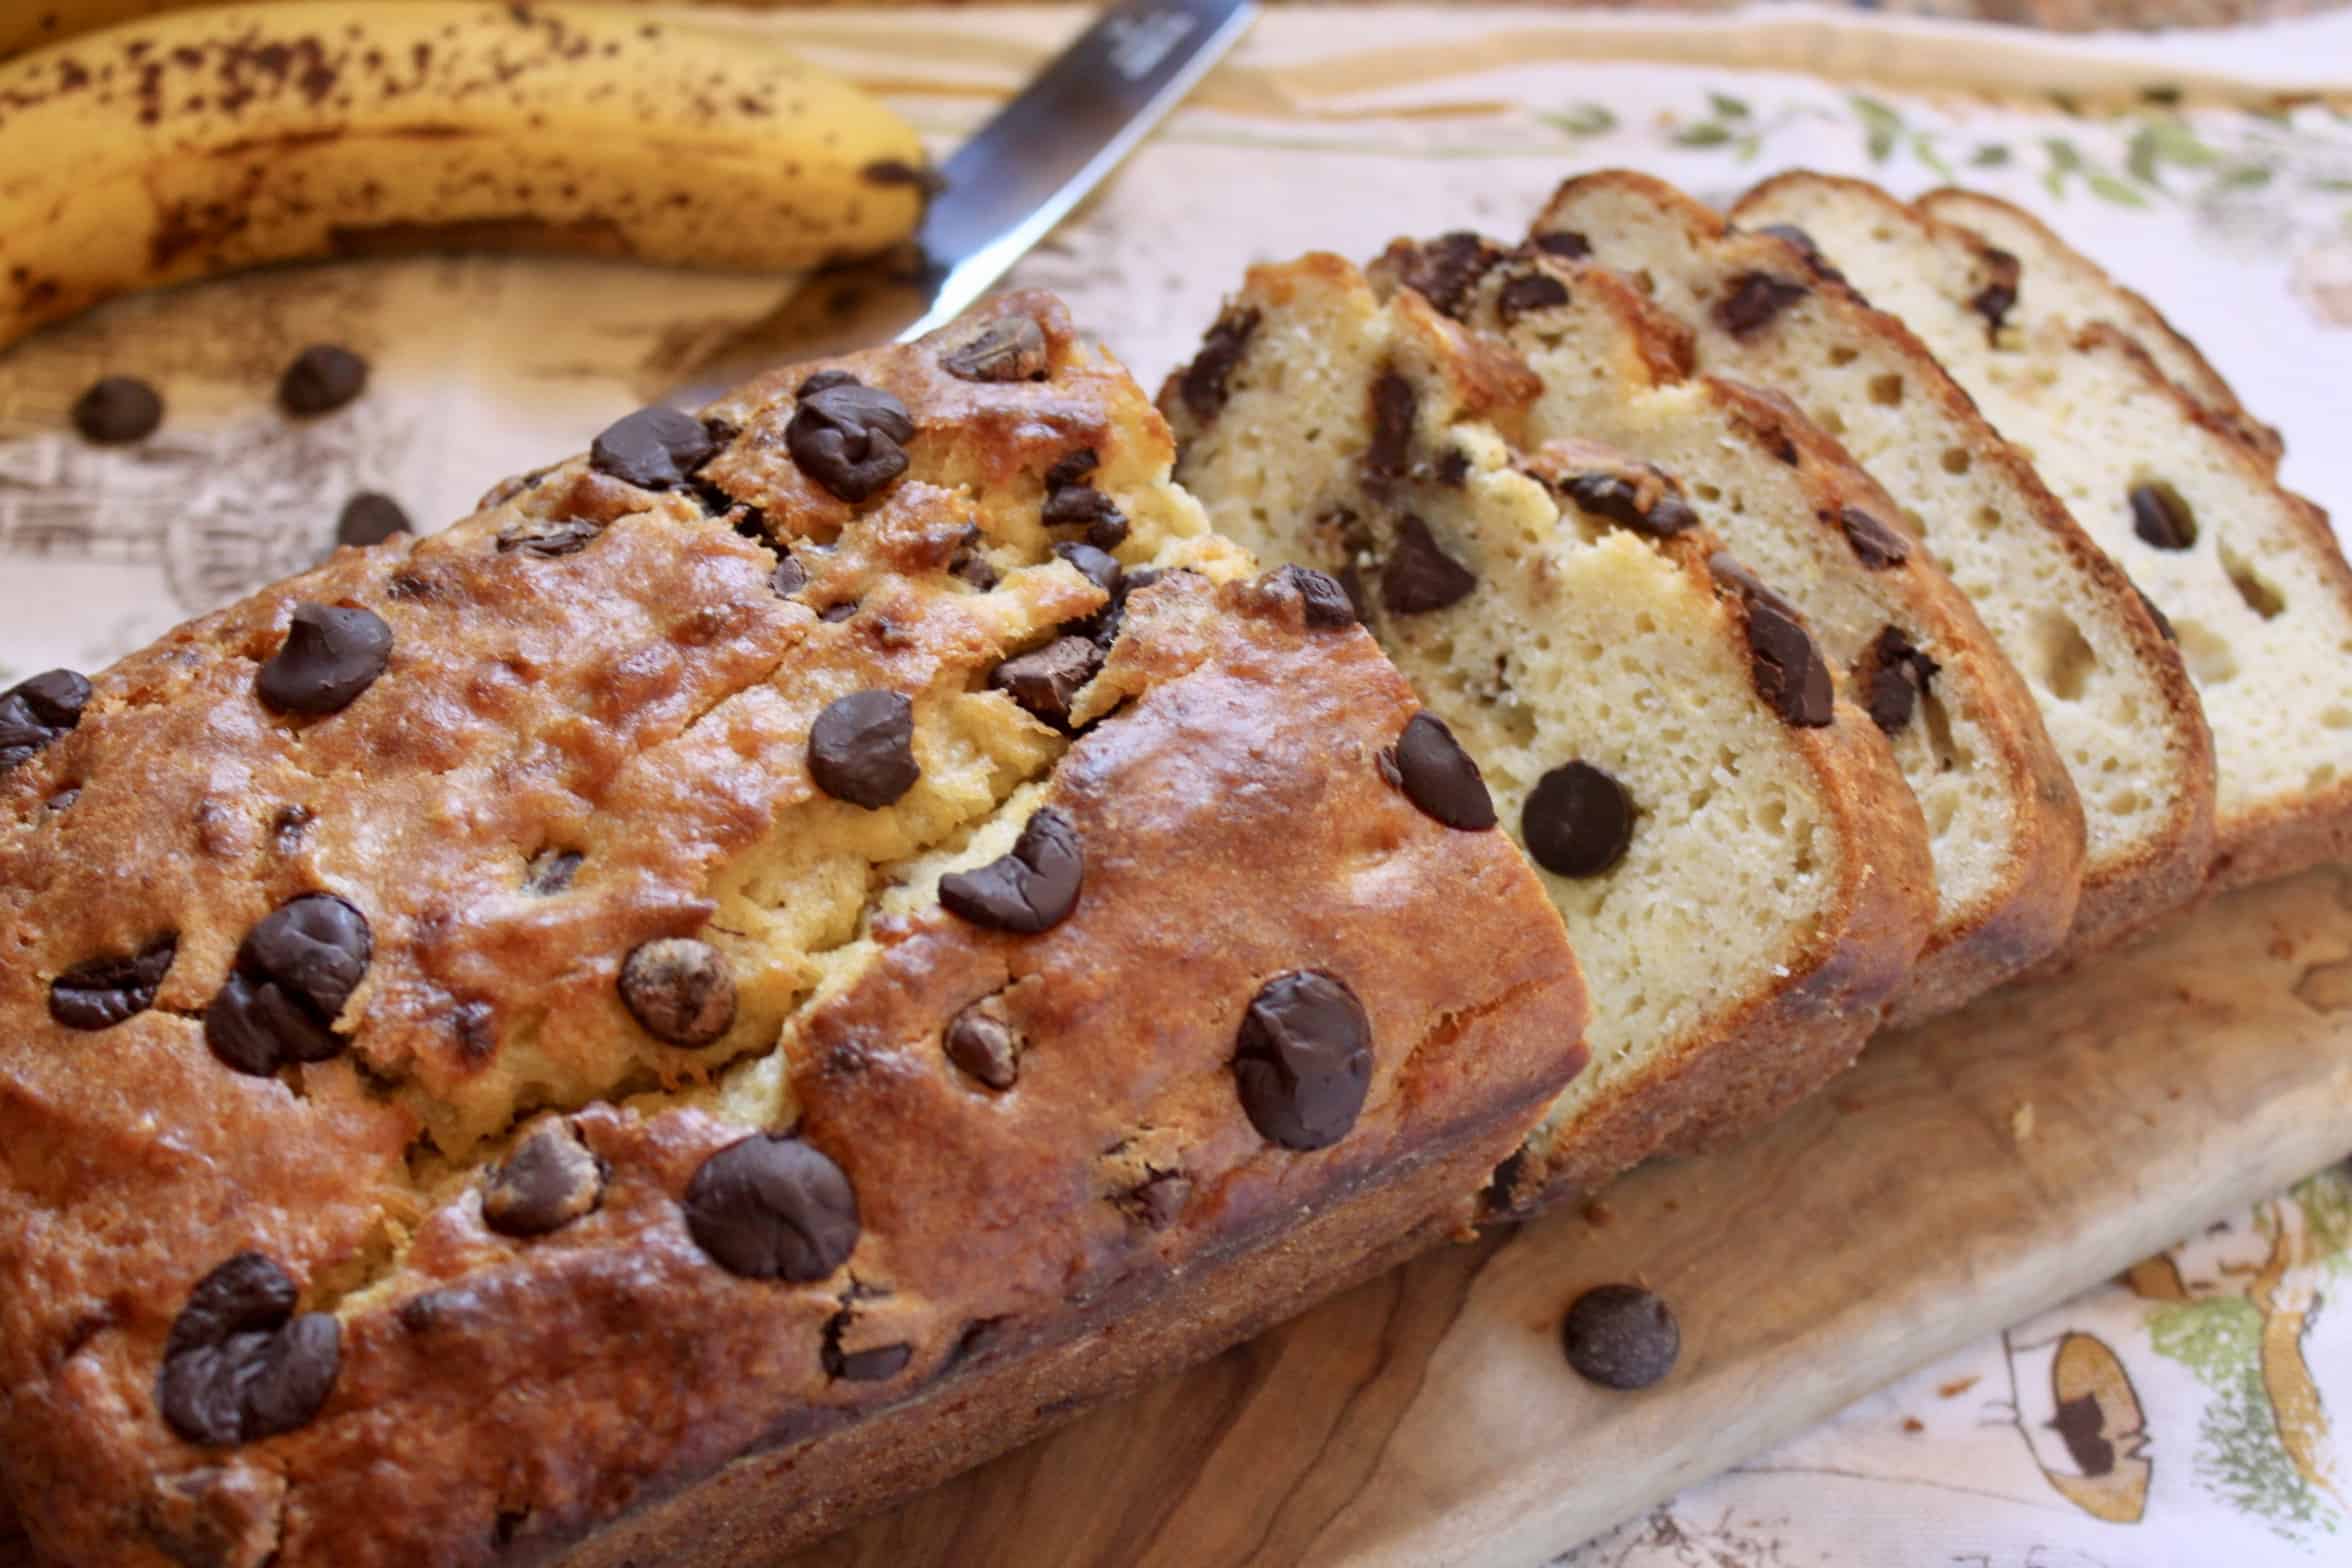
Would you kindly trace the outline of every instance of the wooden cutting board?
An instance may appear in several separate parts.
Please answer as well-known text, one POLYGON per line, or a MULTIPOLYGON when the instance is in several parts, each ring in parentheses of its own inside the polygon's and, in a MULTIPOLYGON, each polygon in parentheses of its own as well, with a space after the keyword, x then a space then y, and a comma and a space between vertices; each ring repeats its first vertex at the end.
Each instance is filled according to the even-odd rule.
POLYGON ((1957 1347, 2060 1301, 2231 1211, 2352 1151, 2352 867, 2332 867, 2216 901, 2127 952, 2106 957, 2060 983, 2008 991, 1928 1028, 1884 1039, 1827 1094, 1742 1146, 1634 1174, 1589 1212, 1570 1212, 1428 1256, 1188 1373, 1166 1380, 779 1566, 783 1568, 1230 1568, 1300 1564, 1502 1567, 1538 1563, 1957 1347), (1673 1304, 1684 1336, 1681 1362, 1664 1384, 1635 1395, 1582 1384, 1557 1350, 1559 1314, 1589 1284, 1645 1282, 1673 1304))

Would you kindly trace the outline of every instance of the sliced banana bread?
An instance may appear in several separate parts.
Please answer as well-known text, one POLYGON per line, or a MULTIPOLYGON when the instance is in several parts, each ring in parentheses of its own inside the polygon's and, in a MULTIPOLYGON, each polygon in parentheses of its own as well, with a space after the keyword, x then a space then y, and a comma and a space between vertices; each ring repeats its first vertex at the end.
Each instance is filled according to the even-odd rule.
MULTIPOLYGON (((1448 321, 1410 289, 1383 300, 1352 263, 1317 255, 1255 270, 1161 401, 1181 440, 1178 473, 1220 529, 1268 557, 1323 567, 1347 583, 1358 611, 1484 774, 1502 822, 1524 842, 1566 918, 1593 996, 1588 1066, 1499 1187, 1513 1207, 1587 1188, 1652 1153, 1736 1132, 1816 1085, 1850 1060, 1902 984, 1934 918, 1924 822, 1869 717, 1833 696, 1829 671, 1795 612, 1693 528, 1659 539, 1655 523, 1585 511, 1553 490, 1609 459, 1584 449, 1524 458, 1513 442, 1538 391, 1534 376, 1500 344, 1448 321)), ((1397 748, 1391 767, 1407 794, 1443 794, 1462 769, 1440 731, 1397 748)))
POLYGON ((1737 230, 1674 187, 1644 175, 1614 170, 1569 180, 1534 222, 1531 243, 1551 253, 1590 258, 1631 276, 1658 305, 1692 329, 1697 366, 1783 393, 1842 444, 1890 494, 1936 562, 1967 596, 2040 703, 2046 728, 2070 771, 2085 814, 2089 849, 2080 900, 2065 954, 2074 957, 2119 938, 2189 899, 2203 884, 2212 849, 2213 744, 2179 653, 2121 568, 2093 544, 2019 451, 2007 443, 1901 321, 1871 307, 1795 237, 1737 230))
POLYGON ((2050 313, 2020 328, 1977 306, 1987 278, 2030 280, 2032 273, 1969 231, 1919 213, 1867 182, 1796 173, 1758 187, 1737 210, 1757 222, 1800 223, 1837 267, 1908 322, 1995 423, 2023 448, 2095 541, 2119 561, 2170 620, 2212 729, 2218 760, 2215 874, 2224 885, 2261 879, 2352 851, 2352 576, 2322 511, 2277 484, 2266 461, 2163 374, 2142 343, 2111 322, 2050 313))
POLYGON ((1413 286, 1453 317, 1505 341, 1542 378, 1543 390, 1527 410, 1525 441, 1539 451, 1559 442, 1598 441, 1641 461, 1625 473, 1601 463, 1574 477, 1562 494, 1586 510, 1616 520, 1645 517, 1704 527, 1794 603, 1821 642, 1841 687, 1884 730, 1930 826, 1939 897, 1938 925, 1891 1017, 1902 1022, 1948 1010, 2051 953, 2063 942, 2075 910, 2085 845, 2081 806, 2029 692, 1962 596, 1917 546, 1891 501, 1836 443, 1780 397, 1710 376, 1686 375, 1690 337, 1608 268, 1525 250, 1516 255, 1458 233, 1421 245, 1399 241, 1373 270, 1374 281, 1413 286), (1642 503, 1671 493, 1679 508, 1642 503))

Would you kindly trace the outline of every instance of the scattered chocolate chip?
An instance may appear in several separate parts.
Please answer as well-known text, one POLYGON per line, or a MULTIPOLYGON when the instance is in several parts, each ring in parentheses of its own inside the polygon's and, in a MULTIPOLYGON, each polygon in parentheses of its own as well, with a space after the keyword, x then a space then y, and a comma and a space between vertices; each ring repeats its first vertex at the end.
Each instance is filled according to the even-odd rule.
POLYGON ((1856 673, 1865 709, 1882 732, 1894 736, 1908 724, 1918 699, 1928 694, 1932 677, 1940 671, 1939 663, 1915 647, 1903 632, 1891 625, 1884 628, 1862 656, 1856 673))
POLYGON ((584 857, 582 851, 543 849, 529 859, 521 888, 524 893, 541 897, 557 895, 569 888, 584 857))
POLYGON ((911 699, 902 693, 868 689, 836 699, 821 711, 811 726, 807 749, 808 770, 819 788, 835 798, 873 811, 896 802, 914 785, 921 772, 912 748, 913 720, 911 699))
POLYGON ((397 533, 410 531, 411 523, 405 512, 393 498, 381 492, 363 491, 352 496, 343 506, 338 516, 336 536, 338 545, 363 547, 378 543, 397 533))
POLYGON ((368 609, 303 603, 293 609, 286 637, 277 651, 261 665, 255 685, 258 698, 272 710, 315 716, 338 712, 362 694, 387 667, 392 640, 390 626, 368 609))
POLYGON ((1667 538, 1696 526, 1697 516, 1686 502, 1661 485, 1656 499, 1646 510, 1642 504, 1640 486, 1632 479, 1617 473, 1601 471, 1575 475, 1562 486, 1563 493, 1581 510, 1650 537, 1667 538))
POLYGON ((716 1151, 703 1162, 688 1185, 683 1204, 688 1229, 699 1246, 726 1271, 745 1278, 807 1283, 829 1276, 847 1260, 859 1239, 860 1223, 856 1198, 844 1171, 831 1159, 810 1145, 786 1134, 755 1134, 716 1151))
POLYGON ((984 998, 957 1011, 943 1032, 944 1053, 959 1069, 993 1090, 1011 1089, 1017 1080, 1022 1041, 1014 1028, 991 1009, 995 998, 984 998))
POLYGON ((2159 606, 2134 584, 2134 590, 2143 606, 2168 642, 2178 643, 2177 634, 2169 618, 2159 606))
POLYGON ((1400 520, 1395 541, 1380 573, 1380 595, 1383 606, 1394 615, 1424 613, 1448 607, 1467 596, 1476 586, 1476 576, 1444 552, 1421 517, 1407 513, 1400 520))
POLYGON ((1522 833, 1529 855, 1544 869, 1562 877, 1581 878, 1602 874, 1618 864, 1628 848, 1634 824, 1634 805, 1621 783, 1599 767, 1577 759, 1545 773, 1522 807, 1522 833))
POLYGON ((610 424, 592 441, 590 463, 593 470, 645 489, 660 491, 679 487, 716 453, 721 443, 703 421, 676 408, 658 405, 638 410, 610 424))
POLYGON ((1411 446, 1416 426, 1418 395, 1411 383, 1393 370, 1383 371, 1370 388, 1371 432, 1363 460, 1368 475, 1380 481, 1403 478, 1409 468, 1411 446))
POLYGON ((902 1342, 851 1352, 843 1351, 839 1343, 853 1321, 851 1310, 846 1305, 824 1323, 819 1359, 828 1377, 840 1381, 866 1382, 885 1381, 898 1375, 912 1359, 912 1345, 902 1342))
POLYGON ((349 350, 333 344, 313 344, 303 349, 282 373, 277 390, 278 402, 286 412, 300 416, 317 415, 339 408, 356 399, 365 387, 369 372, 368 362, 349 350))
POLYGON ((2197 531, 2193 515, 2187 504, 2168 484, 2153 483, 2134 486, 2127 495, 2135 534, 2152 547, 2170 551, 2186 550, 2196 542, 2197 531))
POLYGON ((1108 495, 1083 482, 1068 482, 1047 494, 1042 513, 1044 523, 1049 527, 1082 526, 1086 528, 1086 542, 1101 550, 1112 550, 1126 539, 1129 529, 1125 516, 1108 495))
POLYGON ((1535 248, 1546 253, 1572 259, 1587 258, 1593 253, 1586 235, 1575 231, 1554 231, 1536 235, 1533 241, 1535 248))
POLYGON ((1420 294, 1440 313, 1460 320, 1470 293, 1485 273, 1504 259, 1503 252, 1469 231, 1454 231, 1417 246, 1400 246, 1392 251, 1398 282, 1420 294))
POLYGON ((2015 255, 1993 247, 1986 247, 1981 254, 1995 276, 1971 298, 1968 306, 1985 320, 1988 342, 1993 341, 2019 297, 2018 289, 2022 272, 2021 263, 2015 255))
POLYGON ((1896 529, 1860 508, 1848 505, 1840 509, 1838 521, 1855 555, 1867 569, 1876 571, 1904 564, 1910 558, 1911 542, 1896 529))
POLYGON ((1442 484, 1450 488, 1460 489, 1466 482, 1470 465, 1469 455, 1458 447, 1450 447, 1439 457, 1436 468, 1436 478, 1442 484))
POLYGON ((247 1443, 301 1428, 317 1414, 332 1390, 340 1365, 340 1327, 332 1313, 295 1314, 298 1287, 277 1263, 256 1251, 233 1256, 201 1279, 171 1326, 157 1385, 157 1404, 171 1430, 189 1442, 217 1447, 247 1443))
POLYGON ((1049 368, 1049 346, 1041 326, 1032 318, 1015 315, 992 320, 975 336, 940 356, 942 368, 955 378, 981 383, 1044 380, 1049 368))
POLYGON ((814 376, 805 386, 786 430, 786 444, 795 462, 821 487, 840 500, 854 504, 869 498, 901 475, 910 463, 903 446, 914 438, 917 428, 905 405, 887 391, 865 385, 839 371, 814 376))
POLYGON ((71 670, 61 668, 35 674, 0 695, 0 773, 13 769, 77 727, 93 693, 88 679, 71 670))
POLYGON ((134 954, 104 956, 83 961, 57 974, 50 985, 48 1006, 51 1017, 62 1026, 92 1032, 110 1027, 150 1008, 176 955, 177 933, 167 933, 151 941, 134 954))
POLYGON ((293 897, 256 923, 241 943, 231 973, 204 1013, 205 1037, 216 1057, 237 1071, 263 1077, 292 1062, 319 1062, 339 1054, 346 1042, 332 1028, 372 961, 372 934, 366 918, 352 905, 333 895, 313 893, 293 897))
POLYGON ((123 376, 107 376, 90 385, 74 402, 69 413, 74 427, 86 440, 101 445, 124 444, 143 439, 159 427, 165 406, 155 387, 140 379, 123 376))
POLYGON ((1773 236, 1792 246, 1801 253, 1807 264, 1817 276, 1836 282, 1844 282, 1842 273, 1830 263, 1807 232, 1797 226, 1788 224, 1773 224, 1760 227, 1756 232, 1773 236))
POLYGON ((1834 715, 1834 691, 1827 667, 1795 608, 1726 554, 1718 552, 1707 561, 1712 575, 1739 591, 1746 609, 1746 639, 1751 655, 1751 670, 1754 687, 1784 722, 1799 727, 1826 727, 1834 715))
POLYGON ((1295 970, 1268 980, 1251 999, 1239 1030, 1233 1069, 1245 1114, 1262 1135, 1287 1148, 1306 1152, 1338 1142, 1353 1127, 1367 1096, 1374 1063, 1369 1019, 1354 993, 1338 978, 1318 970, 1295 970))
POLYGON ((819 612, 819 620, 829 623, 838 623, 853 617, 857 612, 860 601, 853 599, 831 605, 819 612))
POLYGON ((989 687, 1006 692, 1022 707, 1045 722, 1059 726, 1068 722, 1071 703, 1078 691, 1098 672, 1105 654, 1088 636, 1065 635, 1039 649, 1002 661, 988 677, 989 687))
POLYGON ((1050 467, 1044 477, 1044 487, 1049 494, 1064 487, 1080 484, 1099 468, 1099 455, 1093 447, 1080 447, 1067 452, 1050 467))
POLYGON ((1410 801, 1425 814, 1447 826, 1468 831, 1491 829, 1498 819, 1480 769, 1441 720, 1424 711, 1408 721, 1395 745, 1384 755, 1391 755, 1399 786, 1410 801))
POLYGON ((939 884, 940 903, 951 912, 972 923, 1020 934, 1036 934, 1059 924, 1076 906, 1082 881, 1083 853, 1075 828, 1061 812, 1049 806, 1034 813, 1009 853, 976 869, 944 875, 939 884))
POLYGON ((1179 375, 1179 396, 1195 420, 1205 423, 1215 418, 1229 398, 1229 379, 1261 321, 1261 312, 1254 307, 1239 311, 1228 309, 1219 316, 1205 336, 1201 350, 1179 375))
POLYGON ((1559 279, 1546 272, 1533 271, 1510 278, 1499 289, 1496 300, 1498 316, 1505 327, 1512 325, 1519 317, 1532 311, 1563 306, 1570 302, 1570 291, 1559 279))
POLYGON ((484 1177, 481 1206, 484 1222, 491 1230, 510 1237, 527 1238, 548 1234, 595 1210, 601 1201, 608 1173, 604 1162, 587 1148, 570 1122, 554 1117, 526 1137, 484 1177))
POLYGON ((809 580, 805 566, 788 550, 779 549, 777 563, 770 577, 770 588, 780 596, 789 597, 804 588, 809 580))
POLYGON ((618 989, 626 1008, 648 1032, 667 1043, 690 1048, 705 1046, 723 1037, 735 1020, 737 991, 726 958, 710 944, 691 938, 661 938, 642 943, 629 954, 620 971, 618 989))
POLYGON ((1570 1366, 1585 1379, 1611 1389, 1630 1391, 1652 1386, 1671 1372, 1680 1350, 1679 1329, 1666 1303, 1652 1292, 1632 1285, 1603 1285, 1586 1291, 1569 1307, 1562 1324, 1562 1344, 1570 1366))
POLYGON ((1338 629, 1356 625, 1359 618, 1355 604, 1344 585, 1328 574, 1308 567, 1287 565, 1273 573, 1273 581, 1296 592, 1300 597, 1305 626, 1315 629, 1338 629))
POLYGON ((1120 1196, 1119 1205, 1129 1216, 1151 1230, 1163 1230, 1176 1222, 1190 1198, 1193 1188, 1192 1180, 1180 1172, 1154 1172, 1144 1181, 1120 1196))
POLYGON ((1716 322, 1736 337, 1746 337, 1766 325, 1789 306, 1808 295, 1810 290, 1804 285, 1787 281, 1762 272, 1748 272, 1735 279, 1728 293, 1714 305, 1712 313, 1716 322))

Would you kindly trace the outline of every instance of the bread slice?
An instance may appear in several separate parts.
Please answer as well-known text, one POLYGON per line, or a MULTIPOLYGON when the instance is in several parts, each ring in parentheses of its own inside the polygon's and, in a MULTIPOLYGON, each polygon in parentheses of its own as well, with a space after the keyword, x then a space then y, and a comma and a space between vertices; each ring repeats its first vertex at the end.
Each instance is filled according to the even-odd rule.
POLYGON ((2033 692, 2082 802, 2089 844, 2083 887, 2065 956, 2077 956, 2117 939, 2188 900, 2203 884, 2212 849, 2213 745, 2179 654, 2120 568, 2093 544, 2019 451, 2002 439, 1920 341, 1786 238, 1738 230, 1672 186, 1640 174, 1612 170, 1567 181, 1535 221, 1530 243, 1549 252, 1588 256, 1635 279, 1657 305, 1691 328, 1698 368, 1781 392, 1839 441, 1885 487, 1940 567, 1960 587, 2033 692))
MULTIPOLYGON (((1903 1022, 1949 1010, 2051 953, 2063 942, 2077 903, 2085 842, 2081 806, 2029 692, 1967 603, 1902 526, 1895 505, 1838 445, 1780 397, 1715 377, 1688 374, 1689 334, 1649 305, 1625 278, 1600 266, 1530 251, 1515 256, 1459 233, 1422 245, 1399 241, 1373 270, 1375 284, 1413 285, 1455 318, 1505 341, 1540 377, 1544 389, 1526 411, 1526 443, 1598 441, 1673 476, 1692 517, 1793 602, 1821 642, 1841 686, 1882 728, 1930 826, 1939 902, 1937 925, 1890 1019, 1903 1022)), ((1621 477, 1600 464, 1570 490, 1601 510, 1633 504, 1651 478, 1639 468, 1621 477)))
POLYGON ((2268 463, 2164 374, 2144 345, 2109 320, 2081 320, 2048 308, 2022 327, 1973 308, 1987 277, 2015 278, 2022 298, 2035 275, 1970 232, 1913 210, 1867 182, 1796 173, 1758 187, 1737 210, 1757 222, 1797 222, 1858 286, 1904 317, 1996 424, 2022 446, 2095 541, 2117 559, 2171 621, 2212 730, 2218 758, 2215 875, 2223 886, 2252 881, 2352 852, 2352 573, 2320 509, 2277 485, 2268 463))
POLYGON ((2210 418, 2223 424, 2273 467, 2285 449, 2279 432, 2250 413, 2212 363, 2145 298, 2118 282, 2096 263, 2072 248, 2031 214, 1999 198, 1958 188, 1944 188, 1921 197, 1915 207, 1925 215, 1969 229, 1995 248, 1986 256, 2003 275, 1993 282, 2011 295, 2004 324, 2033 333, 2049 322, 2109 322, 2136 340, 2166 376, 2192 398, 2210 418))
MULTIPOLYGON (((1589 452, 1525 455, 1514 445, 1538 386, 1502 346, 1464 331, 1407 289, 1384 301, 1355 265, 1317 254, 1286 265, 1254 267, 1191 365, 1170 379, 1161 401, 1181 441, 1177 472, 1220 530, 1272 560, 1289 559, 1340 575, 1385 648, 1482 769, 1503 823, 1529 845, 1567 922, 1592 994, 1588 1065, 1499 1186, 1516 1207, 1587 1188, 1650 1154, 1737 1132, 1818 1084, 1850 1060, 1906 977, 1934 917, 1925 827, 1879 732, 1858 708, 1831 702, 1824 669, 1801 727, 1765 697, 1752 644, 1798 623, 1752 592, 1699 529, 1656 540, 1561 501, 1546 482, 1589 467, 1589 452)), ((1811 648, 1782 650, 1792 676, 1811 648)))

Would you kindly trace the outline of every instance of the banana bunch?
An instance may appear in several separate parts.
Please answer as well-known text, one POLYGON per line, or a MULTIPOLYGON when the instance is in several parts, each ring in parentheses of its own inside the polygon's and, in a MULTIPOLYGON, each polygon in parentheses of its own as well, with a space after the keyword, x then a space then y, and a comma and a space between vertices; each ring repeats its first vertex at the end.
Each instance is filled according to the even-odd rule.
POLYGON ((65 40, 0 63, 0 344, 113 295, 267 262, 430 244, 521 246, 725 269, 785 271, 888 248, 913 234, 926 196, 923 151, 913 128, 857 89, 745 36, 593 5, 508 5, 456 0, 331 0, 305 5, 247 4, 180 11, 65 40))

